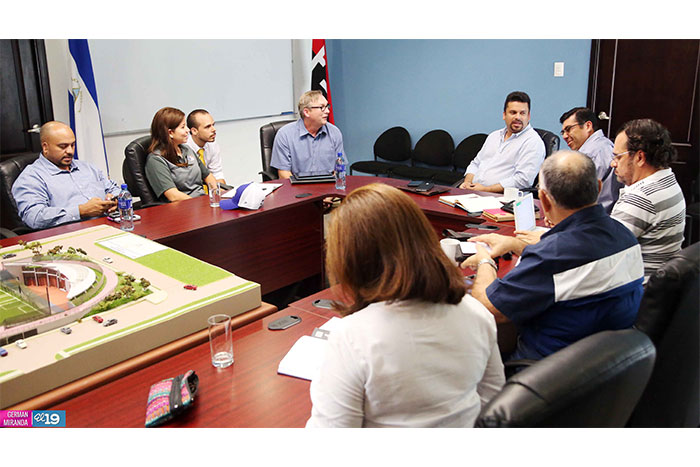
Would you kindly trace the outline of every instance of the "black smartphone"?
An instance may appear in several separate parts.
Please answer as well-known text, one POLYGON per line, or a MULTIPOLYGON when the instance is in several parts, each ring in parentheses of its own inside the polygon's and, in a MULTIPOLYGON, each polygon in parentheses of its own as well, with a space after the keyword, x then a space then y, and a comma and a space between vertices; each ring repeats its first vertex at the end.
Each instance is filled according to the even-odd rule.
POLYGON ((281 330, 286 329, 292 326, 301 322, 301 318, 293 315, 289 315, 276 320, 268 324, 268 329, 273 330, 281 330))
POLYGON ((422 192, 426 192, 431 190, 434 186, 434 183, 430 182, 422 182, 417 188, 416 186, 416 191, 422 192))

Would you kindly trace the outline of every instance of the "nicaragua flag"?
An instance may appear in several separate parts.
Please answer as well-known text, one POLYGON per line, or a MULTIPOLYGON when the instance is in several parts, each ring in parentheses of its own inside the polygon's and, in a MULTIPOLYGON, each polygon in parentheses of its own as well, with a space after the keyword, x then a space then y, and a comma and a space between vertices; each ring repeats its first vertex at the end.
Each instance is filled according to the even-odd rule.
POLYGON ((325 47, 325 39, 312 39, 312 57, 311 68, 312 72, 311 79, 311 90, 320 90, 324 95, 331 106, 331 110, 328 119, 329 122, 334 123, 333 109, 331 101, 331 96, 328 75, 325 47))
POLYGON ((109 175, 109 170, 98 103, 96 87, 87 39, 69 39, 68 43, 70 55, 71 84, 68 90, 69 97, 70 125, 76 135, 76 148, 74 157, 90 163, 109 175))

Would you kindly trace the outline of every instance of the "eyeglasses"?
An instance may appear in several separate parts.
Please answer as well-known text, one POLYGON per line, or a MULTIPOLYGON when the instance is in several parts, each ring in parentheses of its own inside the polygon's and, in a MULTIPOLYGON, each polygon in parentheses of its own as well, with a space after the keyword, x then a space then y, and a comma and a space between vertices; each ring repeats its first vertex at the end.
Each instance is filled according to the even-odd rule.
POLYGON ((629 150, 618 154, 613 152, 612 154, 613 156, 613 160, 616 162, 618 162, 622 157, 623 156, 633 151, 630 151, 629 150))
POLYGON ((326 109, 330 110, 331 105, 329 104, 325 104, 327 105, 317 106, 311 106, 307 108, 314 109, 320 109, 323 113, 326 109))
POLYGON ((583 125, 579 123, 576 123, 563 128, 563 129, 560 133, 561 137, 562 136, 565 134, 566 134, 570 133, 571 129, 577 126, 583 125))

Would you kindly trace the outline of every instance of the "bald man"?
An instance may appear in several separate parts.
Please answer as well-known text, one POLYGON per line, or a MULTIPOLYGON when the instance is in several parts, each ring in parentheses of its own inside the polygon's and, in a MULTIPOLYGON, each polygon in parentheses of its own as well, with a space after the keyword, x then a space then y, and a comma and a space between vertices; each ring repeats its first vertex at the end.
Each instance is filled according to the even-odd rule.
POLYGON ((514 321, 519 333, 517 348, 511 359, 528 358, 538 360, 582 338, 600 331, 623 329, 633 325, 642 295, 644 271, 640 246, 629 230, 609 216, 597 201, 601 183, 598 179, 594 162, 579 152, 559 151, 543 161, 539 175, 540 187, 538 192, 543 212, 554 226, 539 238, 531 233, 516 231, 516 238, 493 234, 474 237, 469 241, 484 242, 492 248, 490 253, 477 244, 477 253, 465 261, 461 266, 475 268, 477 272, 472 294, 494 314, 497 322, 514 321), (492 258, 510 252, 520 256, 519 264, 502 279, 497 278, 497 267, 492 258))
POLYGON ((108 178, 98 169, 86 162, 73 159, 76 138, 70 127, 61 122, 53 121, 43 124, 40 134, 42 151, 36 161, 25 168, 12 186, 12 192, 22 221, 31 229, 43 229, 69 222, 101 216, 116 209, 116 198, 120 191, 120 187, 108 178))

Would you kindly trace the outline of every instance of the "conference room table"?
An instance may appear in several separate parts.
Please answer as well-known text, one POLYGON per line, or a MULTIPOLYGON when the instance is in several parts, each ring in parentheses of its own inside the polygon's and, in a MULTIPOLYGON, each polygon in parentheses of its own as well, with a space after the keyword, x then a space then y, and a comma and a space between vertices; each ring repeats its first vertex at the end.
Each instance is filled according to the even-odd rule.
MULTIPOLYGON (((194 370, 200 377, 199 391, 193 409, 167 426, 230 427, 302 427, 310 413, 309 381, 277 374, 277 365, 296 340, 336 315, 334 311, 315 307, 311 303, 318 298, 343 299, 336 296, 337 289, 325 289, 321 282, 318 293, 293 303, 285 310, 277 311, 274 306, 263 303, 260 308, 236 317, 233 331, 235 363, 231 368, 219 369, 212 367, 206 329, 144 355, 103 370, 106 375, 92 375, 10 408, 66 410, 68 427, 143 427, 148 390, 154 382, 194 370), (266 326, 273 320, 291 314, 301 317, 300 323, 282 331, 269 331, 266 326)), ((404 187, 407 181, 364 176, 349 176, 346 190, 338 190, 331 184, 291 184, 287 181, 267 197, 262 208, 256 211, 211 209, 205 197, 140 209, 141 220, 136 222, 134 232, 223 268, 246 279, 260 283, 264 294, 320 273, 323 283, 323 229, 324 199, 337 196, 342 197, 357 187, 375 182, 404 187)), ((409 194, 426 215, 437 232, 442 234, 443 228, 482 234, 486 231, 465 228, 465 223, 482 222, 459 209, 439 203, 436 196, 409 194)), ((109 222, 104 217, 2 240, 0 246, 10 246, 20 239, 31 241, 109 222)), ((499 325, 499 345, 507 350, 514 341, 514 327, 499 325)), ((497 223, 500 233, 508 235, 514 231, 513 222, 497 223)), ((515 260, 501 261, 499 276, 512 269, 515 260)), ((452 187, 447 194, 469 193, 452 187)))

